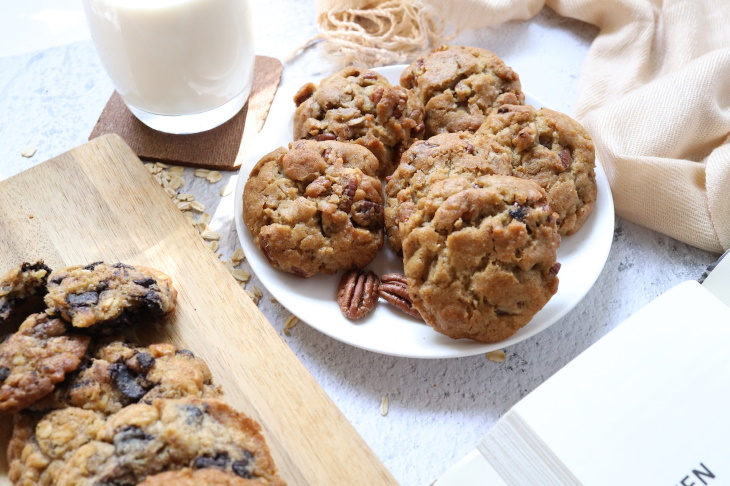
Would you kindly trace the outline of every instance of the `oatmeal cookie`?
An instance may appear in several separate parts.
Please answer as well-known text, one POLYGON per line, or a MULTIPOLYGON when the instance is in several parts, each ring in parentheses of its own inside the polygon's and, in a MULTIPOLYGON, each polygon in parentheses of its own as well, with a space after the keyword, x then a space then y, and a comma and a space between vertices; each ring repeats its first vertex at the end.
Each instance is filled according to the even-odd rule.
POLYGON ((558 286, 556 257, 560 239, 545 192, 534 182, 509 176, 486 176, 469 183, 460 177, 437 182, 428 196, 419 201, 416 211, 406 223, 412 226, 403 241, 404 265, 409 291, 415 307, 426 322, 437 331, 455 339, 466 338, 489 343, 504 340, 528 323, 556 292, 558 286))
POLYGON ((401 73, 400 82, 402 86, 413 90, 425 107, 426 138, 443 132, 475 131, 480 127, 486 116, 493 108, 506 104, 520 104, 525 102, 518 74, 509 67, 496 55, 490 51, 474 47, 454 46, 443 45, 435 49, 425 56, 418 58, 401 73))
POLYGON ((294 139, 306 139, 350 141, 368 148, 380 162, 380 176, 387 176, 396 168, 401 154, 415 139, 422 138, 424 130, 423 118, 425 109, 415 95, 402 87, 391 85, 385 77, 373 71, 348 67, 322 80, 318 87, 312 83, 305 84, 296 94, 294 100, 297 105, 294 116, 294 139))
POLYGON ((262 158, 252 170, 243 192, 243 219, 255 242, 271 265, 278 269, 305 278, 321 273, 331 274, 343 270, 364 267, 372 261, 383 244, 383 211, 380 181, 377 177, 377 160, 369 151, 361 146, 342 142, 305 140, 291 143, 288 149, 280 148, 262 158))
POLYGON ((157 399, 151 404, 133 404, 108 417, 91 440, 77 448, 54 472, 57 486, 112 484, 120 486, 136 485, 150 475, 187 468, 198 469, 213 467, 247 479, 256 479, 265 485, 283 485, 257 423, 218 400, 187 397, 179 400, 157 399))
POLYGON ((595 176, 595 150, 591 137, 579 123, 566 115, 546 108, 537 109, 528 105, 506 105, 492 112, 476 134, 490 137, 513 152, 513 175, 535 181, 547 192, 550 205, 558 215, 558 230, 563 236, 572 234, 580 229, 593 210, 597 195, 597 186, 595 176))
POLYGON ((181 486, 260 486, 268 483, 253 479, 245 479, 232 473, 226 472, 222 470, 214 468, 196 469, 185 468, 180 470, 164 472, 147 477, 144 481, 138 484, 138 486, 166 486, 170 485, 181 486))
POLYGON ((155 398, 218 397, 221 391, 213 384, 211 373, 206 363, 191 352, 166 343, 138 346, 118 340, 112 340, 95 346, 84 360, 78 370, 72 374, 51 394, 33 406, 33 410, 46 410, 70 407, 76 407, 108 414, 115 413, 125 406, 138 402, 151 403, 155 398))
POLYGON ((55 484, 59 469, 78 448, 94 440, 104 424, 104 416, 94 411, 77 408, 63 408, 44 415, 27 411, 20 412, 14 416, 13 432, 8 448, 9 471, 8 476, 14 486, 51 486, 55 484))
POLYGON ((89 344, 89 337, 69 333, 65 322, 41 313, 29 316, 21 325, 18 331, 10 336, 0 344, 0 412, 16 412, 30 405, 51 392, 55 384, 61 382, 67 374, 78 367, 89 344))
POLYGON ((459 175, 471 181, 481 176, 498 174, 510 176, 512 168, 512 152, 501 145, 484 137, 479 137, 467 132, 439 134, 424 141, 417 141, 404 153, 399 166, 389 179, 385 189, 386 204, 384 209, 385 225, 389 243, 398 254, 401 250, 401 236, 398 224, 406 221, 413 212, 418 201, 424 197, 432 185, 437 181, 459 175))
MULTIPOLYGON (((51 269, 43 263, 43 259, 32 263, 24 262, 19 266, 10 270, 4 275, 0 277, 0 325, 9 319, 12 313, 32 298, 35 297, 42 301, 42 297, 46 292, 46 283, 48 275, 51 273, 51 269)), ((42 302, 40 302, 41 307, 37 311, 42 310, 42 302)))
POLYGON ((121 263, 107 264, 100 261, 84 266, 76 266, 54 271, 48 278, 48 294, 44 297, 49 312, 68 321, 75 327, 89 329, 98 332, 108 332, 119 326, 126 326, 150 318, 159 318, 174 311, 177 292, 173 287, 170 277, 157 270, 140 266, 133 266, 121 263))

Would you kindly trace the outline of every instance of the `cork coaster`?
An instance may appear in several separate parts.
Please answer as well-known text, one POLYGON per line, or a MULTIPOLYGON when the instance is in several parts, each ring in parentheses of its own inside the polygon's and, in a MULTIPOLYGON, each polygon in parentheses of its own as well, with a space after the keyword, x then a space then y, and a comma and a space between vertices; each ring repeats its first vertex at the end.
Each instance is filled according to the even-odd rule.
POLYGON ((254 77, 251 94, 247 103, 237 115, 222 125, 206 132, 187 135, 168 134, 151 129, 138 120, 129 110, 117 92, 111 96, 91 134, 89 140, 111 133, 115 133, 122 137, 125 141, 141 159, 179 165, 220 170, 237 170, 241 164, 245 147, 262 128, 267 116, 282 74, 282 64, 278 59, 256 55, 254 67, 254 77))

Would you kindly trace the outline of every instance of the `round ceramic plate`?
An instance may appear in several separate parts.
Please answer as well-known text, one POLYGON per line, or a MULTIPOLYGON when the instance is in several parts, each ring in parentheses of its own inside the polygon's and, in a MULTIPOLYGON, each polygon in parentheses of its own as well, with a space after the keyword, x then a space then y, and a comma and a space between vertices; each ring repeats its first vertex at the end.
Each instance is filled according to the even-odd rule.
MULTIPOLYGON (((242 165, 236 191, 235 219, 238 236, 252 269, 276 300, 307 324, 339 341, 374 352, 397 356, 419 358, 448 358, 468 356, 504 348, 526 339, 545 329, 568 313, 585 295, 595 282, 607 259, 613 237, 614 223, 614 209, 609 184, 600 163, 595 164, 598 193, 595 209, 583 227, 574 235, 563 237, 558 253, 558 260, 561 264, 559 290, 540 312, 525 326, 510 338, 498 343, 486 344, 464 339, 454 340, 436 332, 426 325, 399 312, 381 300, 374 311, 367 317, 358 321, 350 321, 343 316, 336 301, 336 291, 341 275, 323 275, 304 279, 276 270, 269 265, 255 244, 242 219, 242 191, 251 169, 262 156, 292 141, 293 95, 301 84, 294 83, 278 93, 270 111, 265 127, 250 150, 242 165)), ((379 274, 403 271, 402 261, 392 252, 386 241, 383 250, 369 268, 379 274)), ((392 84, 397 84, 404 65, 374 69, 386 76, 392 84)), ((544 105, 526 93, 526 102, 538 108, 544 105)))

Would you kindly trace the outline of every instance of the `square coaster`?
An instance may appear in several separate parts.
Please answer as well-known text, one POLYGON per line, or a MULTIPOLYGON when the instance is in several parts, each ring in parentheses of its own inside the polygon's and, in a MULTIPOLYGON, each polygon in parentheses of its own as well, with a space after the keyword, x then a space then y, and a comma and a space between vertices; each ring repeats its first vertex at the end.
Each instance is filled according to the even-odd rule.
POLYGON ((179 165, 220 170, 238 170, 242 161, 243 148, 262 128, 280 81, 282 72, 282 63, 277 59, 264 56, 256 56, 254 67, 254 79, 249 100, 239 113, 223 125, 201 133, 185 135, 168 134, 151 129, 138 120, 127 107, 116 90, 106 105, 89 138, 91 140, 105 134, 116 133, 124 140, 141 159, 179 165))

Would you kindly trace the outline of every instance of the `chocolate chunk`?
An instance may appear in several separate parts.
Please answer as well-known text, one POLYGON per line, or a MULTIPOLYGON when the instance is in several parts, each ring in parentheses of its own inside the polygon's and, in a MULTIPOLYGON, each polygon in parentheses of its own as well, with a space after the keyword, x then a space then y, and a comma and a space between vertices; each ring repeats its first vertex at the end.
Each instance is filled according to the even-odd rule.
POLYGON ((524 208, 520 206, 517 206, 513 209, 509 210, 509 216, 521 222, 524 222, 525 215, 524 208))
POLYGON ((230 456, 225 452, 219 452, 214 456, 207 455, 196 458, 193 462, 192 467, 196 469, 199 469, 215 467, 221 469, 226 469, 226 468, 230 462, 230 456))
POLYGON ((155 363, 155 357, 150 354, 145 352, 141 352, 136 355, 136 359, 139 365, 144 371, 148 371, 155 363))
POLYGON ((194 353, 191 351, 187 349, 179 349, 174 352, 177 354, 182 354, 187 355, 191 357, 194 357, 194 353))
POLYGON ((99 300, 99 294, 93 291, 89 291, 81 294, 69 294, 66 299, 69 304, 76 307, 83 306, 88 306, 97 304, 99 300))
POLYGON ((192 405, 182 405, 181 408, 187 416, 186 420, 188 424, 201 424, 203 420, 204 416, 204 412, 198 408, 192 405))
POLYGON ((132 402, 138 402, 148 391, 137 381, 137 377, 133 374, 125 364, 121 363, 114 363, 109 368, 111 377, 116 387, 119 391, 121 393, 132 402))
POLYGON ((148 288, 157 283, 155 279, 148 277, 150 278, 133 280, 134 283, 143 287, 148 288))
POLYGON ((3 382, 10 376, 11 372, 10 368, 6 367, 2 367, 1 369, 0 367, 0 382, 3 382))
POLYGON ((140 427, 133 425, 124 425, 115 434, 113 440, 115 447, 118 451, 121 449, 125 449, 130 447, 130 442, 137 441, 148 441, 153 440, 152 436, 145 433, 140 427))
POLYGON ((91 263, 83 267, 83 269, 87 270, 92 271, 99 265, 103 263, 103 261, 97 261, 92 263, 91 263))

